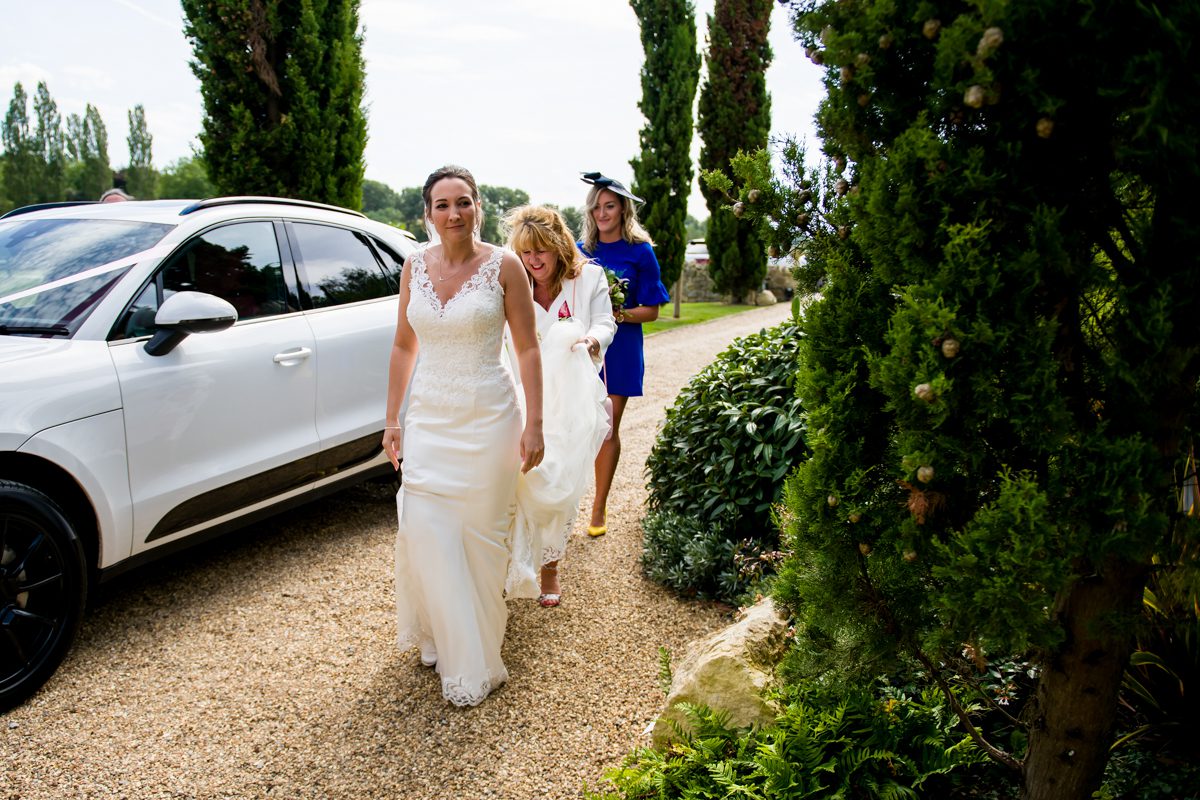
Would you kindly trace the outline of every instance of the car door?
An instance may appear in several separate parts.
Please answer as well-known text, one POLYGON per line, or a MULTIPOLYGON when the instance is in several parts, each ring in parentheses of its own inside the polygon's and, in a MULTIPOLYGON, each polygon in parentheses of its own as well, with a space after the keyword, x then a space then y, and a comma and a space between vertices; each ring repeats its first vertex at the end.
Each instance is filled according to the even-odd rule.
POLYGON ((380 445, 387 392, 388 365, 397 316, 397 290, 402 258, 388 248, 386 267, 381 258, 385 253, 384 246, 364 232, 340 226, 291 220, 286 226, 296 258, 308 309, 305 313, 317 341, 316 425, 321 444, 320 472, 323 480, 385 463, 380 445))
POLYGON ((318 441, 315 423, 316 349, 312 331, 301 313, 293 265, 280 254, 281 225, 264 220, 231 223, 212 228, 192 238, 164 262, 124 316, 110 349, 121 386, 134 517, 133 553, 138 552, 268 504, 272 498, 304 492, 315 476, 318 441), (183 290, 206 292, 231 302, 240 320, 225 331, 192 335, 163 357, 148 355, 139 336, 149 332, 154 311, 166 296, 183 290))

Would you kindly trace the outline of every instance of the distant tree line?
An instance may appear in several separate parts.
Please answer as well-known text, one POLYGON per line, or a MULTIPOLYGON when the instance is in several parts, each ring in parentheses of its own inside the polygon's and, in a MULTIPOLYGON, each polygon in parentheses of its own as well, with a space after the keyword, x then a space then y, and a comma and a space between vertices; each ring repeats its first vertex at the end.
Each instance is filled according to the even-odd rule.
POLYGON ((87 103, 84 113, 62 116, 44 81, 38 84, 32 100, 18 81, 0 128, 0 211, 28 204, 72 200, 96 200, 106 190, 117 187, 140 199, 171 198, 201 198, 215 194, 202 158, 196 155, 181 158, 159 171, 154 167, 152 150, 153 138, 148 129, 144 109, 140 104, 129 110, 128 159, 125 165, 115 170, 110 161, 108 129, 96 107, 87 103))

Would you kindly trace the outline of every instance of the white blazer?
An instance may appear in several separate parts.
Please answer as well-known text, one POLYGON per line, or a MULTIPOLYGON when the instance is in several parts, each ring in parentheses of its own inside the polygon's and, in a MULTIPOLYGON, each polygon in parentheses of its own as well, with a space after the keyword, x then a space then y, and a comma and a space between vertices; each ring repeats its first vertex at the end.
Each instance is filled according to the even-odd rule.
POLYGON ((600 357, 594 360, 599 365, 617 330, 608 293, 608 285, 602 269, 596 264, 589 262, 584 264, 579 278, 564 280, 560 293, 550 304, 549 309, 545 309, 535 302, 535 326, 541 340, 558 319, 565 303, 570 315, 581 322, 587 335, 597 340, 600 346, 600 357))
MULTIPOLYGON (((534 301, 535 327, 540 343, 558 319, 560 311, 565 303, 572 317, 579 321, 586 331, 585 336, 591 336, 600 343, 600 355, 592 359, 598 370, 603 361, 604 355, 615 336, 617 324, 613 315, 608 293, 608 284, 601 267, 591 262, 586 262, 578 278, 565 280, 561 290, 551 303, 548 311, 534 301)), ((504 336, 504 349, 515 383, 519 386, 521 382, 515 351, 510 332, 506 324, 504 336)))

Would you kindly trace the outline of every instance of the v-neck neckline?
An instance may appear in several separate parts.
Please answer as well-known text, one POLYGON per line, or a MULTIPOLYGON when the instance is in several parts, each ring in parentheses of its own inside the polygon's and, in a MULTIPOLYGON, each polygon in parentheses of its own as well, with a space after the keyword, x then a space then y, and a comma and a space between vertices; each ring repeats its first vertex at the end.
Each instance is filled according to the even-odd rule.
POLYGON ((450 296, 443 301, 442 295, 438 294, 437 284, 433 282, 433 278, 430 274, 430 269, 422 257, 421 262, 421 270, 425 272, 425 278, 430 287, 430 293, 437 302, 438 314, 444 314, 447 307, 461 296, 470 284, 474 283, 484 271, 484 267, 491 265, 492 261, 500 251, 500 247, 492 247, 492 252, 462 281, 450 296))
POLYGON ((447 309, 451 305, 460 297, 466 294, 468 288, 479 283, 479 279, 496 258, 503 253, 500 248, 490 245, 492 252, 476 268, 476 269, 463 280, 450 297, 443 301, 429 272, 426 260, 427 251, 422 253, 421 260, 421 268, 429 294, 439 315, 444 315, 447 309))

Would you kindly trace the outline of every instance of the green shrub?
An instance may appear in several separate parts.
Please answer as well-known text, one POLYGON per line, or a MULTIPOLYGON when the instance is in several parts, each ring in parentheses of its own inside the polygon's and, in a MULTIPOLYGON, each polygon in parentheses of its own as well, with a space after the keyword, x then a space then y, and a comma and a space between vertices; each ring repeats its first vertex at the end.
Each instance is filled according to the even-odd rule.
POLYGON ((724 715, 700 706, 685 706, 693 729, 664 752, 646 748, 629 755, 621 766, 606 773, 616 792, 586 795, 593 800, 648 798, 740 798, 765 800, 779 798, 852 798, 983 797, 987 794, 963 793, 962 787, 997 786, 990 778, 967 782, 961 778, 989 768, 986 758, 963 731, 940 695, 933 691, 914 696, 890 686, 875 691, 830 689, 811 684, 790 689, 784 708, 771 726, 752 730, 730 728, 724 715))
POLYGON ((784 478, 806 454, 801 408, 794 386, 799 331, 796 321, 792 320, 737 340, 685 386, 668 413, 646 465, 649 495, 645 531, 643 563, 648 576, 683 593, 731 599, 746 587, 747 579, 740 575, 735 557, 740 551, 744 561, 762 564, 759 553, 773 551, 779 538, 771 517, 773 506, 779 499, 784 478))
POLYGON ((805 452, 801 409, 794 387, 799 331, 796 322, 790 320, 775 327, 738 339, 690 381, 670 409, 647 462, 649 509, 731 524, 737 536, 758 538, 773 530, 770 519, 771 507, 778 499, 783 479, 805 452))
POLYGON ((1200 756, 1200 737, 1187 733, 1193 729, 1200 711, 1200 616, 1197 612, 1200 594, 1194 562, 1200 557, 1196 547, 1183 541, 1174 541, 1169 549, 1175 557, 1156 559, 1156 568, 1143 592, 1142 621, 1136 632, 1135 647, 1124 675, 1118 724, 1123 733, 1113 749, 1138 740, 1140 748, 1160 752, 1164 757, 1195 762, 1200 756))
POLYGON ((1197 800, 1200 796, 1200 764, 1180 760, 1135 747, 1120 747, 1113 752, 1106 769, 1104 784, 1096 796, 1100 800, 1197 800))
POLYGON ((670 512, 650 512, 643 521, 644 539, 642 562, 645 573, 649 578, 682 594, 693 595, 701 599, 731 599, 747 589, 735 563, 736 544, 726 536, 720 525, 670 512))

